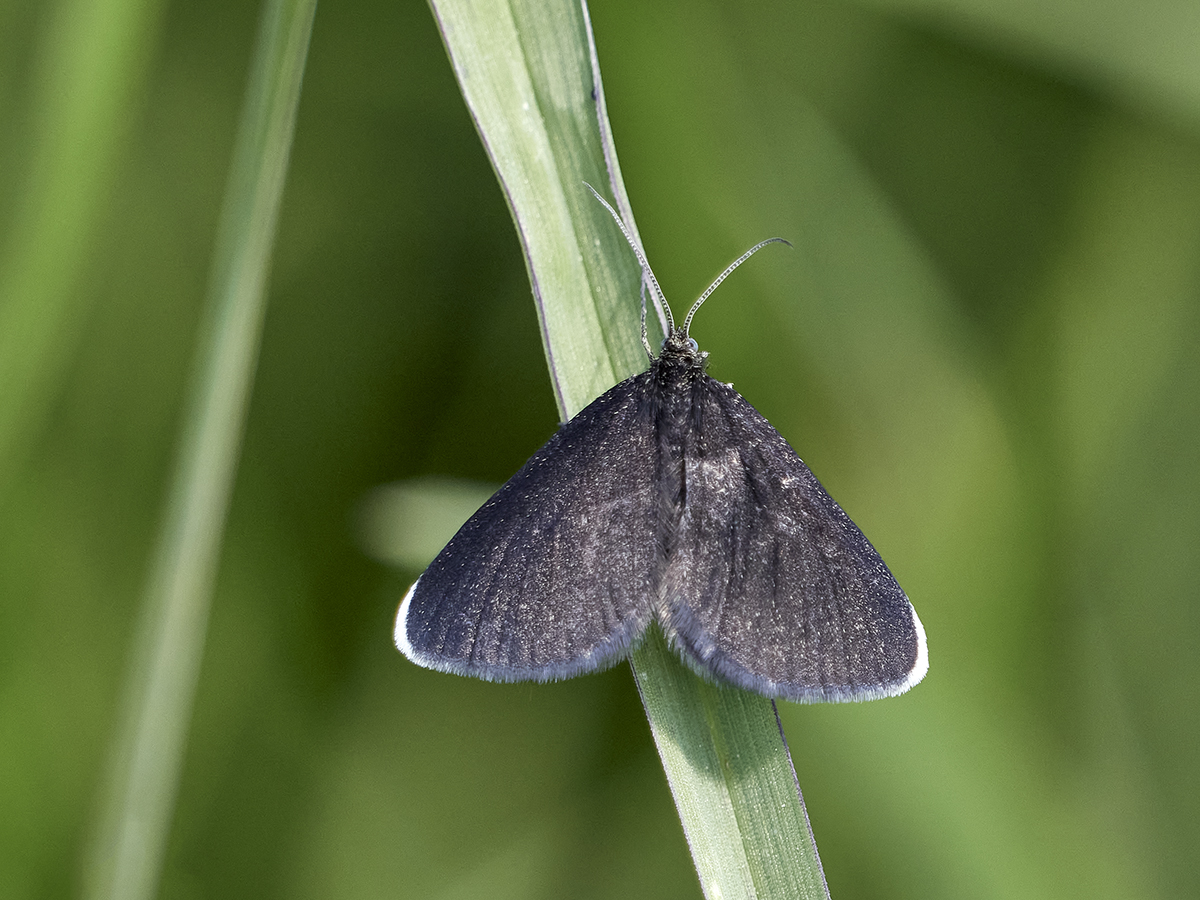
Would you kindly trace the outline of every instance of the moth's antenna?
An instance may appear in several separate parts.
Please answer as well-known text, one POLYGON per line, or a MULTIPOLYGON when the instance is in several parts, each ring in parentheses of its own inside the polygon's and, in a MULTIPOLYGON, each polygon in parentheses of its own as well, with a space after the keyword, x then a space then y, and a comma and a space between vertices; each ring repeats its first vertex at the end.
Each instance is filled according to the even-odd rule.
POLYGON ((684 321, 682 329, 684 335, 688 334, 691 321, 699 308, 708 297, 736 268, 765 246, 772 243, 783 243, 790 247, 792 246, 790 242, 782 238, 775 237, 760 242, 751 248, 727 267, 714 281, 693 304, 684 321))
MULTIPOLYGON (((608 211, 615 221, 635 254, 647 279, 651 284, 655 293, 661 302, 668 321, 668 332, 674 332, 674 320, 669 305, 661 288, 641 249, 635 241, 627 227, 613 207, 589 184, 583 183, 608 211)), ((642 337, 643 343, 649 355, 653 356, 647 337, 645 304, 643 302, 642 313, 642 337)))
POLYGON ((641 313, 640 317, 641 325, 641 340, 649 358, 653 359, 653 354, 652 349, 648 340, 647 321, 647 299, 646 280, 641 278, 640 289, 641 313))

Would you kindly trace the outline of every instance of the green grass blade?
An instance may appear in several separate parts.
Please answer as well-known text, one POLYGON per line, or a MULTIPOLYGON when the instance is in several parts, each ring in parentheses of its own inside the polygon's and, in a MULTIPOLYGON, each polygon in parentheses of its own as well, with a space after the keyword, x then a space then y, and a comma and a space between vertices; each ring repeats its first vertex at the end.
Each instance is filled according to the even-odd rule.
POLYGON ((655 628, 631 658, 644 704, 652 713, 650 721, 707 897, 828 898, 828 892, 798 783, 773 702, 736 688, 702 681, 682 664, 655 628))
POLYGON ((54 8, 41 42, 32 107, 36 111, 27 165, 9 215, 5 212, 0 247, 0 430, 0 502, 47 418, 63 374, 76 357, 76 346, 87 315, 89 293, 78 282, 93 245, 93 236, 127 130, 131 100, 143 79, 162 4, 137 0, 64 0, 54 8))
POLYGON ((614 157, 600 140, 596 110, 601 100, 598 70, 593 73, 584 10, 573 2, 451 2, 432 3, 459 84, 509 203, 525 255, 560 413, 570 417, 618 380, 645 368, 645 355, 640 345, 637 302, 640 271, 608 215, 583 186, 585 181, 617 199, 617 208, 628 214, 628 204, 614 157), (591 99, 594 86, 600 99, 591 99))
MULTIPOLYGON (((435 0, 433 8, 466 101, 506 194, 524 250, 556 394, 563 415, 573 415, 615 381, 646 366, 638 334, 639 267, 605 211, 585 192, 584 180, 614 197, 628 224, 634 226, 613 149, 586 8, 573 2, 435 0)), ((684 668, 655 633, 631 657, 641 693, 706 897, 810 898, 828 896, 794 772, 771 702, 737 690, 709 684, 684 668)))
POLYGON ((163 526, 144 601, 143 618, 124 700, 125 714, 115 748, 110 779, 86 876, 85 897, 143 900, 154 895, 162 864, 204 643, 221 538, 236 467, 265 308, 265 287, 316 0, 271 0, 264 9, 215 250, 197 377, 186 415, 183 436, 163 526))

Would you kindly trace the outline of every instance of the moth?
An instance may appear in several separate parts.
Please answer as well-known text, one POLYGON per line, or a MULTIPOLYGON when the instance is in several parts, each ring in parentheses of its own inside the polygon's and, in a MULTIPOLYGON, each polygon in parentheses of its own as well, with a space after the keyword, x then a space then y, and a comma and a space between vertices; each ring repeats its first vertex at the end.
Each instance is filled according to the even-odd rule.
POLYGON ((668 320, 667 335, 656 357, 648 341, 643 303, 642 338, 649 360, 648 370, 618 383, 570 420, 466 522, 406 594, 398 610, 394 636, 399 651, 422 667, 497 681, 557 680, 601 669, 621 660, 654 621, 688 664, 703 675, 770 697, 803 702, 864 700, 900 694, 922 680, 928 666, 925 632, 915 610, 874 547, 781 435, 732 387, 706 375, 707 356, 689 335, 690 323, 703 302, 742 262, 778 237, 757 244, 725 269, 676 327, 665 297, 644 255, 616 211, 589 185, 623 232, 668 320))

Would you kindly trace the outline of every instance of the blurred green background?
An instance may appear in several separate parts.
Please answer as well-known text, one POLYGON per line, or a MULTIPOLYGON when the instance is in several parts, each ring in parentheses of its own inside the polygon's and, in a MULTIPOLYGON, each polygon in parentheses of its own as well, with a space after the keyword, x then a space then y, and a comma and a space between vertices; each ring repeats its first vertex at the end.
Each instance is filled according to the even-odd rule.
MULTIPOLYGON (((591 9, 622 169, 652 263, 677 311, 750 243, 780 233, 798 248, 756 257, 707 304, 693 331, 713 365, 775 423, 875 542, 913 599, 930 635, 931 674, 905 698, 857 706, 783 707, 782 715, 834 898, 1187 897, 1199 894, 1200 554, 1200 8, 1186 2, 623 2, 596 0, 591 9)), ((366 557, 356 533, 355 509, 373 485, 430 474, 502 482, 554 431, 556 417, 523 261, 502 197, 458 92, 428 8, 404 2, 323 4, 318 10, 272 279, 270 308, 161 897, 699 897, 694 872, 627 668, 550 686, 493 686, 416 669, 390 646, 394 607, 417 571, 394 571, 366 557)), ((0 438, 0 896, 38 899, 75 895, 176 440, 219 208, 259 10, 255 4, 63 1, 0 6, 0 438)))

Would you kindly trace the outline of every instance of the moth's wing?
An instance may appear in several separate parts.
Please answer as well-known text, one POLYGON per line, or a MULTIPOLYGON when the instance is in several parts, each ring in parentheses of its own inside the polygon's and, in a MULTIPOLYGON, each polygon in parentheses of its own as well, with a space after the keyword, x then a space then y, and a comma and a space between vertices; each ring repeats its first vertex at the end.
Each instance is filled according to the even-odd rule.
POLYGON ((792 448, 758 412, 731 388, 707 377, 695 438, 685 452, 685 503, 664 580, 664 629, 692 664, 747 689, 769 696, 799 701, 859 700, 899 694, 918 682, 927 670, 926 635, 908 599, 870 542, 826 492, 792 448))
POLYGON ((432 669, 502 681, 559 679, 604 667, 620 658, 644 629, 652 614, 652 578, 659 554, 655 538, 658 509, 654 487, 654 437, 647 394, 648 376, 644 372, 617 385, 570 420, 465 524, 408 592, 399 609, 395 631, 397 647, 414 662, 432 669))

